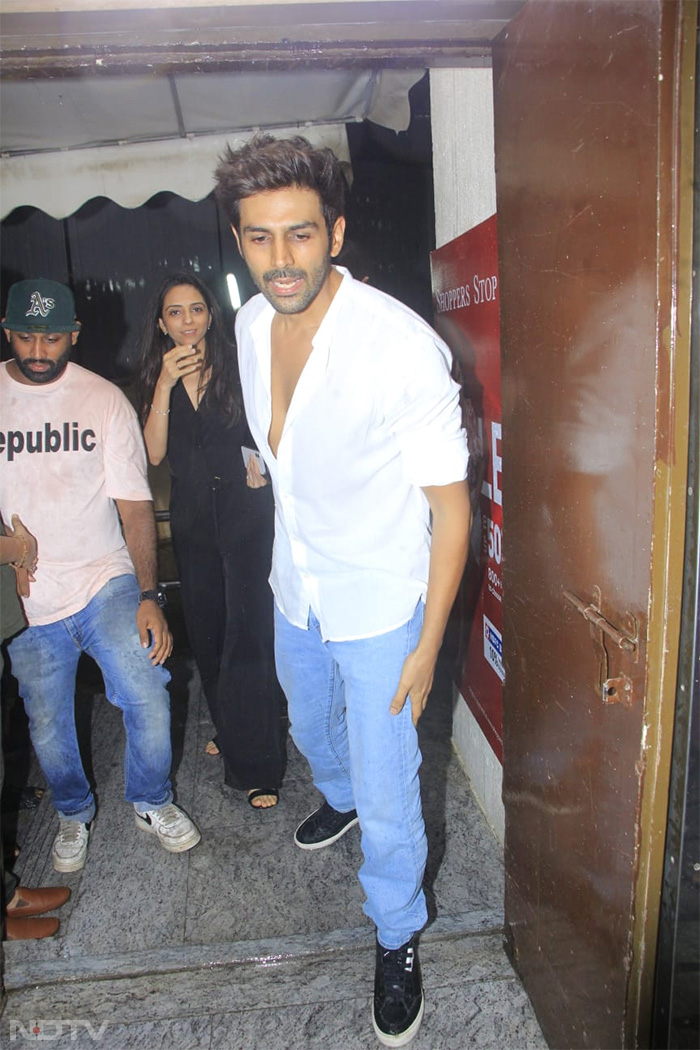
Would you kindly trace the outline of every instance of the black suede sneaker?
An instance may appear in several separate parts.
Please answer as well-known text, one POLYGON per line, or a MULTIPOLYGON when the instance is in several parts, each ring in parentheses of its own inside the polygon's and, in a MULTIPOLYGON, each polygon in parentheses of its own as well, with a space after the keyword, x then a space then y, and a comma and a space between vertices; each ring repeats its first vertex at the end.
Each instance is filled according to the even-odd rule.
POLYGON ((402 1047, 411 1041, 419 1029, 424 1014, 424 1001, 420 966, 415 936, 397 950, 384 949, 377 940, 374 1000, 373 1009, 373 1027, 378 1038, 383 1045, 391 1047, 402 1047))
POLYGON ((359 821, 355 809, 345 813, 338 812, 325 801, 322 806, 305 819, 297 828, 294 837, 294 841, 301 849, 314 850, 330 845, 336 841, 359 821))

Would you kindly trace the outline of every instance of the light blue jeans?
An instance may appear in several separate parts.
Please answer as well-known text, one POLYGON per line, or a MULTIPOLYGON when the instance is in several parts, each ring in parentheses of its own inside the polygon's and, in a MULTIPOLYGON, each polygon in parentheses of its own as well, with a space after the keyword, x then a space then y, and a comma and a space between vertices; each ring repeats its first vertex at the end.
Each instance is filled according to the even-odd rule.
POLYGON ((314 783, 334 809, 343 812, 356 808, 359 819, 364 862, 358 875, 366 896, 364 910, 376 925, 379 942, 387 949, 397 949, 425 925, 427 914, 422 885, 427 853, 418 774, 421 758, 416 730, 413 724, 409 700, 400 715, 391 715, 389 709, 406 655, 417 645, 423 621, 424 604, 420 602, 410 622, 393 631, 364 640, 323 643, 317 618, 310 613, 308 630, 296 628, 275 608, 275 647, 278 677, 288 701, 292 737, 311 767, 314 783))
POLYGON ((123 575, 110 580, 80 612, 48 625, 29 627, 14 638, 9 647, 12 666, 27 713, 32 744, 52 794, 52 801, 60 817, 87 823, 95 816, 95 801, 84 771, 77 740, 75 717, 75 687, 77 664, 82 651, 93 657, 102 671, 107 699, 122 711, 126 737, 125 760, 125 797, 141 811, 158 808, 173 800, 170 781, 171 751, 169 694, 166 687, 171 677, 162 666, 152 666, 147 651, 141 647, 135 619, 140 589, 134 575, 123 575))

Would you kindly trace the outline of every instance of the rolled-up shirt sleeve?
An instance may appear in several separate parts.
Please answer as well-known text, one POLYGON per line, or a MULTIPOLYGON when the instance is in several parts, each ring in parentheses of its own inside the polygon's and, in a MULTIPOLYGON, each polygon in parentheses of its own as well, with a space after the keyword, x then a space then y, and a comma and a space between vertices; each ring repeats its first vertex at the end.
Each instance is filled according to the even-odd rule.
POLYGON ((400 449, 405 477, 411 484, 421 487, 449 484, 466 479, 469 459, 465 434, 462 427, 458 384, 451 378, 449 350, 436 342, 424 339, 410 341, 402 348, 402 367, 404 371, 404 382, 387 390, 386 422, 400 449))

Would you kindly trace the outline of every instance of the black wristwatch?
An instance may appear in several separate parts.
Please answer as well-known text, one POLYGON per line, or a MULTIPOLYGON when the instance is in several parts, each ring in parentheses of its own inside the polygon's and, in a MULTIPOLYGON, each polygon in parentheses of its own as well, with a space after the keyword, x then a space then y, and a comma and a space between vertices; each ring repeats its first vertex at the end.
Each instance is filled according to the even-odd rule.
POLYGON ((139 603, 148 600, 156 602, 160 608, 165 608, 167 601, 166 592, 160 587, 141 591, 139 597, 139 603))

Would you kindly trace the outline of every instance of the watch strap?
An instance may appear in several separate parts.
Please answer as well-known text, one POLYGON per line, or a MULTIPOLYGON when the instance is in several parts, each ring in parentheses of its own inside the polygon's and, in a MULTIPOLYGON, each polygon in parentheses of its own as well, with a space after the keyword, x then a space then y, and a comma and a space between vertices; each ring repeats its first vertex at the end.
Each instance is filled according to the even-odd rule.
POLYGON ((154 601, 162 608, 166 605, 166 597, 164 591, 160 588, 141 590, 139 597, 139 603, 148 600, 154 601))

